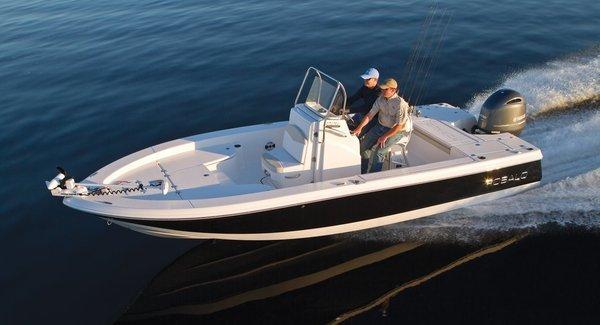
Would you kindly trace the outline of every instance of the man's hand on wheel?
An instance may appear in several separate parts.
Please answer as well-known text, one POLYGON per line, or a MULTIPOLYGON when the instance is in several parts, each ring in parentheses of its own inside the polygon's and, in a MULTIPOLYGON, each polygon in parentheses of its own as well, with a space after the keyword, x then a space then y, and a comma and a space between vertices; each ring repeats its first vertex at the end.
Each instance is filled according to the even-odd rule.
POLYGON ((362 131, 362 128, 356 128, 355 130, 351 131, 351 134, 356 136, 358 137, 362 131))

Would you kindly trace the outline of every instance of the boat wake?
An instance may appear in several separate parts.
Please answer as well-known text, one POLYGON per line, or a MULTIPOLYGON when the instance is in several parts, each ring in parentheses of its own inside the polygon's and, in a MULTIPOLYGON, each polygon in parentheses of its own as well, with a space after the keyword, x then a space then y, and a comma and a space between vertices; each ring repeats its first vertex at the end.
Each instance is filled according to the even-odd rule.
POLYGON ((557 61, 510 75, 498 86, 474 97, 467 106, 471 112, 477 115, 482 102, 493 92, 502 88, 512 88, 522 93, 528 102, 528 125, 520 136, 543 150, 543 179, 540 187, 518 195, 421 219, 372 230, 353 235, 368 240, 412 240, 437 242, 456 241, 470 242, 483 240, 521 231, 544 231, 551 229, 573 227, 600 231, 600 79, 600 52, 592 56, 573 58, 557 61))
POLYGON ((567 111, 580 106, 581 103, 597 103, 600 99, 600 82, 599 78, 600 66, 600 53, 596 53, 584 57, 578 56, 547 63, 541 66, 514 73, 506 77, 502 84, 495 88, 475 96, 467 105, 470 111, 477 115, 481 106, 488 96, 498 89, 505 88, 514 89, 522 93, 528 104, 527 108, 529 117, 536 117, 550 112, 567 111))

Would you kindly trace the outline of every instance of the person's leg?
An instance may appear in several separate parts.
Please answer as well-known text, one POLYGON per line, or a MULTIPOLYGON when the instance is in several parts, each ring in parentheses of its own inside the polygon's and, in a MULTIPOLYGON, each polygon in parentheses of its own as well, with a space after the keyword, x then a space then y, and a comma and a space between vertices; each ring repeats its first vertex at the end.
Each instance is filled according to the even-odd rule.
POLYGON ((361 173, 366 173, 368 168, 369 160, 371 156, 372 147, 376 144, 377 139, 386 132, 386 128, 378 124, 372 128, 360 138, 360 143, 361 165, 361 173))
POLYGON ((395 135, 387 139, 386 143, 382 148, 378 146, 372 150, 370 160, 370 164, 371 166, 369 172, 377 172, 382 170, 384 160, 389 151, 391 146, 392 146, 402 139, 402 137, 407 136, 407 134, 403 132, 400 132, 395 135))

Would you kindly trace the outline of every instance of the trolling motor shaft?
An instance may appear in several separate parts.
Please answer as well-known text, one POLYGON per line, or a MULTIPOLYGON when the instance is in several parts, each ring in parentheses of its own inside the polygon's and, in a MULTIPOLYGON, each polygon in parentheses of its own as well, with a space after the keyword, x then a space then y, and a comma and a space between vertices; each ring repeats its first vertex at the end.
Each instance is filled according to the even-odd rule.
POLYGON ((154 180, 145 185, 139 181, 134 181, 138 186, 109 185, 109 184, 82 183, 76 183, 73 177, 68 174, 64 168, 57 166, 58 174, 50 181, 46 181, 46 186, 53 196, 60 196, 64 197, 71 196, 98 196, 109 195, 128 194, 136 192, 140 192, 144 193, 149 189, 160 189, 164 196, 170 191, 169 181, 163 180, 154 180))

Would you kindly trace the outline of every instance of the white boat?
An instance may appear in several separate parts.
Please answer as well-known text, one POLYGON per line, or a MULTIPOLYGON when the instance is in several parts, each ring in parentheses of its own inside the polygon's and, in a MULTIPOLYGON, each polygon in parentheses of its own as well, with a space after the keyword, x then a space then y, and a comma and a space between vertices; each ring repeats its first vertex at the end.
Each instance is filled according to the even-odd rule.
MULTIPOLYGON (((248 126, 196 135, 152 146, 124 157, 100 169, 78 184, 64 171, 46 185, 54 196, 64 196, 64 204, 75 209, 100 216, 110 222, 144 233, 163 237, 244 240, 278 240, 320 236, 349 232, 397 223, 519 193, 538 185, 541 179, 541 150, 512 134, 496 132, 508 125, 491 125, 492 118, 484 113, 478 120, 465 110, 445 104, 418 106, 411 117, 413 132, 407 145, 400 144, 393 146, 382 172, 361 174, 358 138, 350 134, 345 111, 346 92, 340 82, 314 68, 309 67, 287 121, 248 126), (492 134, 466 132, 478 128, 492 134)), ((518 103, 524 110, 524 100, 511 91, 497 96, 493 101, 503 100, 500 110, 511 110, 511 105, 518 103)), ((510 118, 521 129, 525 124, 524 112, 510 118)))

